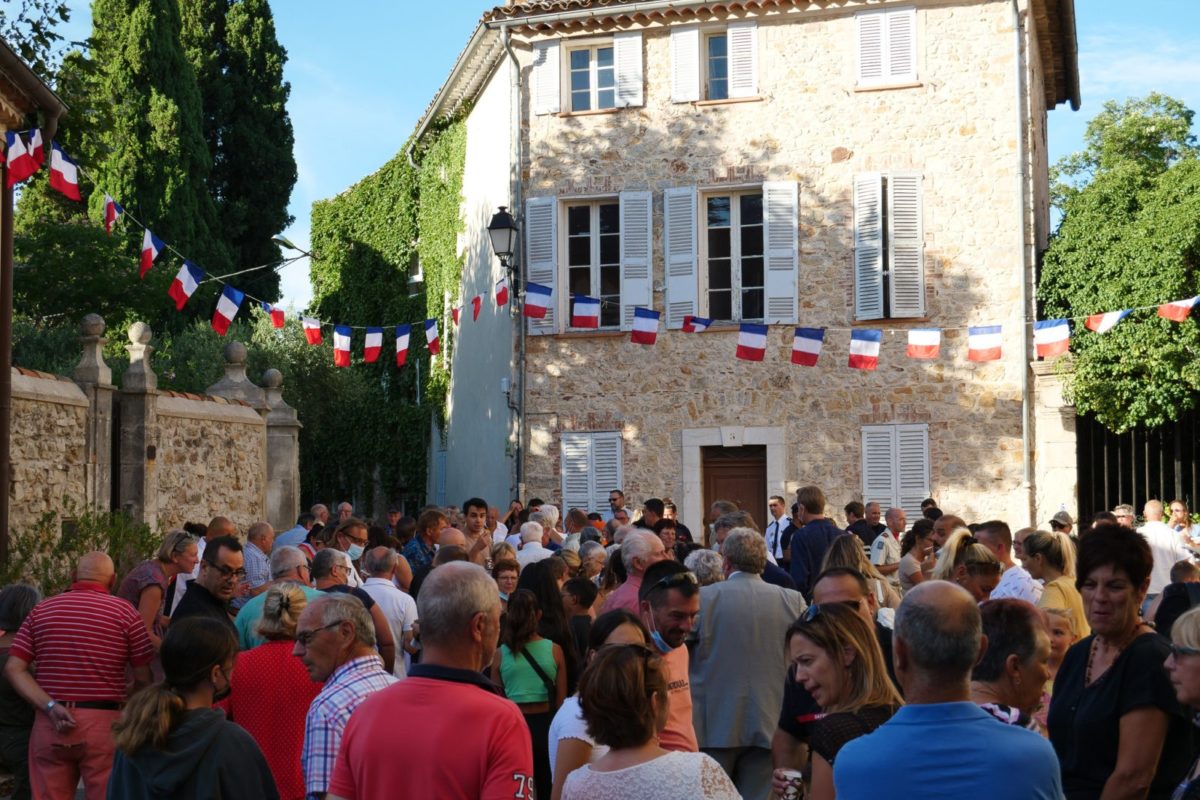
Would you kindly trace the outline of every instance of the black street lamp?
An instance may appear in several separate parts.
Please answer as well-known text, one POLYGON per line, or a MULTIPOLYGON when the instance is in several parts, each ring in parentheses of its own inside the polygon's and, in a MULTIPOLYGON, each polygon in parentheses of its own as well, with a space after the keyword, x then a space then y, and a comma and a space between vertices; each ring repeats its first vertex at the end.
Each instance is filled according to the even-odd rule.
POLYGON ((487 228, 493 251, 507 269, 514 252, 518 230, 517 223, 506 207, 501 206, 493 216, 487 228))

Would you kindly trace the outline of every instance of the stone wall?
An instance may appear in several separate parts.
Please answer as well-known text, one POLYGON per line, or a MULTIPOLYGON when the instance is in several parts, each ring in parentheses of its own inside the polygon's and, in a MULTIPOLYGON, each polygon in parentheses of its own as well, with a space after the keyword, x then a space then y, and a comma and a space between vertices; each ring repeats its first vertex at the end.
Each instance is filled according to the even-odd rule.
MULTIPOLYGON (((1023 526, 1031 517, 1030 492, 1023 484, 1021 372, 1026 369, 1020 305, 1024 241, 1040 232, 1024 227, 1025 218, 1044 215, 1044 154, 1032 158, 1042 171, 1031 178, 1025 214, 1021 214, 1019 141, 1033 132, 1018 129, 1016 64, 1010 4, 1001 1, 918 6, 918 85, 876 90, 856 89, 855 24, 852 9, 759 17, 758 100, 715 104, 671 103, 669 30, 656 26, 643 30, 645 106, 587 115, 531 115, 527 101, 526 196, 583 197, 650 189, 653 193, 653 307, 663 309, 662 190, 672 186, 744 187, 770 180, 796 180, 800 185, 799 325, 829 328, 819 366, 807 369, 789 364, 792 326, 772 325, 764 362, 735 361, 736 330, 713 330, 697 335, 663 329, 653 349, 630 344, 628 333, 569 334, 528 338, 527 495, 560 496, 558 441, 563 430, 621 430, 625 489, 632 499, 685 495, 683 440, 688 430, 738 425, 780 429, 786 453, 782 488, 817 482, 837 508, 861 494, 861 427, 866 424, 925 422, 930 428, 931 488, 943 508, 973 518, 1001 517, 1023 526), (927 318, 856 323, 853 310, 853 176, 859 172, 897 170, 922 172, 927 318), (887 328, 877 372, 847 369, 849 328, 887 328), (1004 324, 1004 359, 981 365, 966 361, 966 326, 1004 324), (942 327, 942 356, 934 362, 906 359, 904 330, 911 327, 942 327)), ((693 530, 702 510, 694 497, 680 513, 693 530)), ((559 312, 566 308, 560 271, 559 312)), ((1044 137, 1043 120, 1037 119, 1036 137, 1044 137)))

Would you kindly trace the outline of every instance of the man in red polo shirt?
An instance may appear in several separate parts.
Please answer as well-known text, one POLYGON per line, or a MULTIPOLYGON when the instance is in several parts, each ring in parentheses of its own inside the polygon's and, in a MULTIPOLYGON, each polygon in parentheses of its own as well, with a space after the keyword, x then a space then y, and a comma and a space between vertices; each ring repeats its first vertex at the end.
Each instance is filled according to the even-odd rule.
POLYGON ((34 723, 29 746, 29 773, 34 796, 43 800, 73 800, 81 775, 84 781, 87 800, 104 800, 115 749, 111 730, 127 697, 126 668, 131 666, 136 688, 151 682, 150 664, 155 652, 141 617, 130 603, 109 593, 117 581, 112 560, 104 552, 91 552, 81 558, 70 590, 41 602, 30 613, 14 638, 4 675, 19 694, 40 711, 34 723), (30 669, 30 663, 37 661, 36 680, 30 669))
POLYGON ((408 678, 372 695, 360 705, 346 726, 326 800, 353 800, 397 796, 446 800, 510 800, 533 795, 533 764, 530 733, 517 706, 497 693, 495 688, 480 672, 493 658, 499 632, 500 603, 494 582, 481 566, 459 560, 436 567, 424 582, 418 600, 423 659, 410 670, 408 678), (417 724, 397 726, 396 720, 410 720, 417 724))

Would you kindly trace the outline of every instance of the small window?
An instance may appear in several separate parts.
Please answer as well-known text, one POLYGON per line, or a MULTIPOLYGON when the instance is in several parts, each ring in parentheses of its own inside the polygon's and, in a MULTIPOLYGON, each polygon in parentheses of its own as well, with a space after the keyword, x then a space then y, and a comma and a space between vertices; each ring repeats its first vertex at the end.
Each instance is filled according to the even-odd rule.
POLYGON ((622 440, 620 431, 562 433, 560 441, 560 469, 563 504, 565 508, 577 507, 591 512, 606 509, 608 493, 614 488, 622 486, 622 440))
POLYGON ((613 45, 606 45, 573 49, 569 51, 569 79, 571 111, 576 112, 616 108, 616 70, 613 45))
POLYGON ((706 196, 704 203, 705 266, 707 277, 707 302, 708 316, 715 320, 732 321, 751 321, 764 319, 765 289, 763 235, 763 196, 760 191, 706 196))
POLYGON ((621 248, 620 205, 615 199, 582 203, 566 204, 567 242, 567 281, 569 294, 597 297, 601 302, 600 327, 617 327, 620 323, 621 248))
POLYGON ((706 83, 705 100, 723 100, 729 98, 729 70, 728 37, 725 32, 713 34, 706 37, 706 83))
POLYGON ((929 432, 927 424, 887 424, 862 426, 861 439, 862 498, 864 502, 878 502, 882 508, 901 507, 912 520, 920 517, 920 502, 930 495, 930 482, 929 432))

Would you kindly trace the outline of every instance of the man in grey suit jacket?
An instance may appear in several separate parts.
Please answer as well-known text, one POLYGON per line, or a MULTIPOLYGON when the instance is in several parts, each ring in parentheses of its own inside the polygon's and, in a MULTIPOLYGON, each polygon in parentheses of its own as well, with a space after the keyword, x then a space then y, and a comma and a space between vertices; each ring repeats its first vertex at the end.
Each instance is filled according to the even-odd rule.
POLYGON ((722 548, 727 580, 700 589, 701 603, 689 673, 692 692, 694 724, 700 747, 722 765, 745 800, 766 800, 770 796, 772 771, 770 748, 782 700, 788 662, 781 643, 788 627, 807 608, 801 593, 765 583, 761 576, 767 560, 766 541, 755 530, 737 527, 728 533, 722 548))

